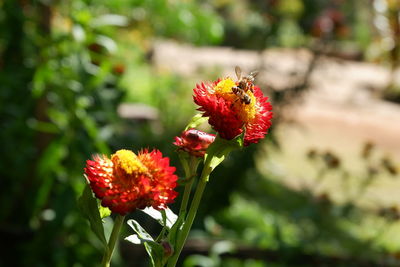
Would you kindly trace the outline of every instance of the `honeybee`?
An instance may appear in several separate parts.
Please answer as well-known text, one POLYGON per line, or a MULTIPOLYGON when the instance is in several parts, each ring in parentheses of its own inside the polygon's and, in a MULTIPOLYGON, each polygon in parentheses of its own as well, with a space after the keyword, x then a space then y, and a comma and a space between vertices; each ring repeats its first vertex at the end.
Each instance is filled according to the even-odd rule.
POLYGON ((236 66, 235 68, 235 72, 238 80, 237 85, 232 87, 232 92, 239 98, 235 101, 240 100, 242 104, 243 103, 247 105, 251 103, 251 97, 246 92, 250 90, 253 93, 255 77, 257 76, 258 72, 259 71, 252 71, 249 75, 242 78, 242 71, 240 67, 236 66))

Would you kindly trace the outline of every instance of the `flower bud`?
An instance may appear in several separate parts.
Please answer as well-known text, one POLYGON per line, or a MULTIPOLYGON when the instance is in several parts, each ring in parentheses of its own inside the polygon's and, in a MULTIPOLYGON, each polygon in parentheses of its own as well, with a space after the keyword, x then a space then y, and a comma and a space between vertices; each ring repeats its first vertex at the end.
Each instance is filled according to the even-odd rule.
POLYGON ((203 157, 208 147, 215 139, 215 135, 206 133, 195 129, 190 129, 181 133, 181 137, 175 137, 175 141, 173 144, 179 147, 178 150, 182 150, 196 157, 203 157))
POLYGON ((167 241, 162 241, 161 244, 164 250, 164 256, 168 257, 172 255, 174 252, 174 250, 171 244, 167 241))

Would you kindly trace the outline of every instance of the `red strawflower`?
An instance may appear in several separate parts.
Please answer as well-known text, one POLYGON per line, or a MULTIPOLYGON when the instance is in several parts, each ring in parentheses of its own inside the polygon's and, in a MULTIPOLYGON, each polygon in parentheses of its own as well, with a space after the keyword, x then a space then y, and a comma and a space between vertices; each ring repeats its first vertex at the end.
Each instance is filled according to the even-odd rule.
POLYGON ((198 84, 194 90, 194 102, 200 106, 198 110, 204 112, 203 117, 209 117, 209 123, 219 134, 222 138, 230 140, 241 134, 245 129, 244 141, 244 145, 247 146, 251 143, 256 143, 266 135, 271 125, 271 121, 273 113, 271 112, 272 108, 271 104, 267 101, 269 97, 265 97, 259 87, 254 86, 253 90, 247 90, 246 93, 249 97, 251 101, 247 104, 240 100, 238 96, 232 91, 232 87, 239 85, 229 77, 225 79, 217 81, 211 84, 204 83, 198 84))
POLYGON ((178 150, 182 150, 187 152, 192 155, 198 157, 203 157, 205 154, 208 147, 215 139, 215 135, 206 133, 195 129, 190 129, 181 133, 181 137, 175 137, 175 141, 173 144, 179 147, 178 150))
POLYGON ((105 156, 94 155, 93 160, 87 160, 85 171, 91 187, 97 198, 101 199, 102 206, 110 208, 111 211, 124 215, 137 209, 141 209, 151 206, 156 209, 165 209, 167 204, 173 202, 178 193, 173 190, 177 184, 177 177, 174 173, 176 168, 169 166, 169 158, 163 157, 161 151, 155 150, 150 152, 144 150, 136 154, 129 150, 119 150, 109 158, 105 156))

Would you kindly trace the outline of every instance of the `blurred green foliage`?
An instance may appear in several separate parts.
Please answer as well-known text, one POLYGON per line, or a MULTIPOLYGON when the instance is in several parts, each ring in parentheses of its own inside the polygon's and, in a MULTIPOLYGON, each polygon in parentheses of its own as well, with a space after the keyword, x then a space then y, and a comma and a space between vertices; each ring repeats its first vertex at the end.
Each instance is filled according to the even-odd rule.
MULTIPOLYGON (((10 241, 0 262, 6 265, 65 266, 95 266, 100 254, 100 245, 86 227, 86 223, 76 207, 76 200, 84 187, 83 168, 86 160, 94 153, 109 154, 114 146, 121 146, 121 121, 117 114, 117 108, 127 91, 121 87, 121 78, 127 68, 119 46, 115 41, 118 34, 135 29, 145 34, 141 41, 156 35, 173 36, 199 44, 218 41, 222 36, 222 30, 217 17, 210 11, 199 9, 196 3, 177 3, 171 6, 167 1, 62 1, 47 3, 39 1, 27 2, 9 0, 2 2, 0 51, 1 55, 1 91, 1 139, 3 140, 1 162, 2 191, 1 200, 3 207, 0 214, 0 232, 10 241)), ((134 69, 148 68, 145 59, 145 48, 141 42, 135 42, 132 50, 139 50, 137 58, 130 66, 134 69)), ((166 90, 176 82, 162 78, 152 85, 166 90)), ((167 100, 148 95, 158 101, 149 103, 159 105, 167 100)), ((147 145, 141 142, 137 141, 137 145, 147 145)), ((171 118, 164 123, 171 123, 171 118)))
MULTIPOLYGON (((4 0, 0 2, 0 136, 2 151, 0 161, 1 192, 0 231, 3 240, 0 266, 96 266, 101 257, 101 245, 90 231, 87 223, 79 212, 76 204, 85 184, 82 174, 85 162, 94 153, 108 154, 117 149, 124 147, 136 150, 146 147, 157 147, 177 163, 171 142, 194 113, 195 106, 191 101, 191 89, 196 81, 187 79, 153 68, 150 61, 153 43, 160 38, 169 38, 198 45, 225 45, 241 48, 262 49, 273 46, 296 47, 322 42, 340 48, 355 46, 365 58, 379 60, 392 58, 395 66, 398 47, 376 49, 388 37, 382 30, 377 37, 375 29, 365 22, 374 12, 373 7, 363 0, 345 1, 279 0, 257 1, 239 0, 176 1, 162 0, 90 0, 26 1, 4 0), (157 121, 124 120, 116 113, 121 102, 145 103, 159 111, 157 121)), ((202 227, 204 218, 211 214, 230 231, 226 236, 237 238, 250 245, 278 250, 285 246, 306 247, 319 238, 315 222, 322 216, 324 228, 333 233, 340 241, 324 251, 343 252, 343 248, 359 247, 360 243, 353 236, 338 237, 344 233, 333 224, 334 217, 327 217, 325 207, 307 206, 310 196, 291 191, 257 173, 254 158, 261 148, 250 147, 243 153, 236 153, 219 169, 205 194, 205 202, 200 211, 196 227, 202 227), (283 202, 281 196, 299 204, 283 202), (293 226, 299 222, 304 232, 293 226)), ((257 260, 219 259, 219 253, 210 254, 214 265, 235 266, 264 266, 257 260)), ((391 6, 389 11, 379 10, 384 15, 399 10, 391 6)), ((116 257, 116 265, 123 262, 116 257)))

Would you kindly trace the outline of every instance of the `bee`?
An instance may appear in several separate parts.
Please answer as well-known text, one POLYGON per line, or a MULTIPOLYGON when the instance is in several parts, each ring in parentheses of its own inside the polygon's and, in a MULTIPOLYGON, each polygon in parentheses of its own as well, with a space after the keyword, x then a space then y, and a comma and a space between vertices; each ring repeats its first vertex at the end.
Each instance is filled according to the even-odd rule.
POLYGON ((251 103, 251 99, 249 95, 246 93, 250 90, 253 93, 255 77, 257 76, 258 72, 259 71, 252 71, 249 75, 242 78, 242 71, 240 67, 236 66, 235 68, 235 72, 238 80, 237 85, 232 87, 232 91, 238 98, 235 102, 239 100, 243 103, 247 105, 251 103))

